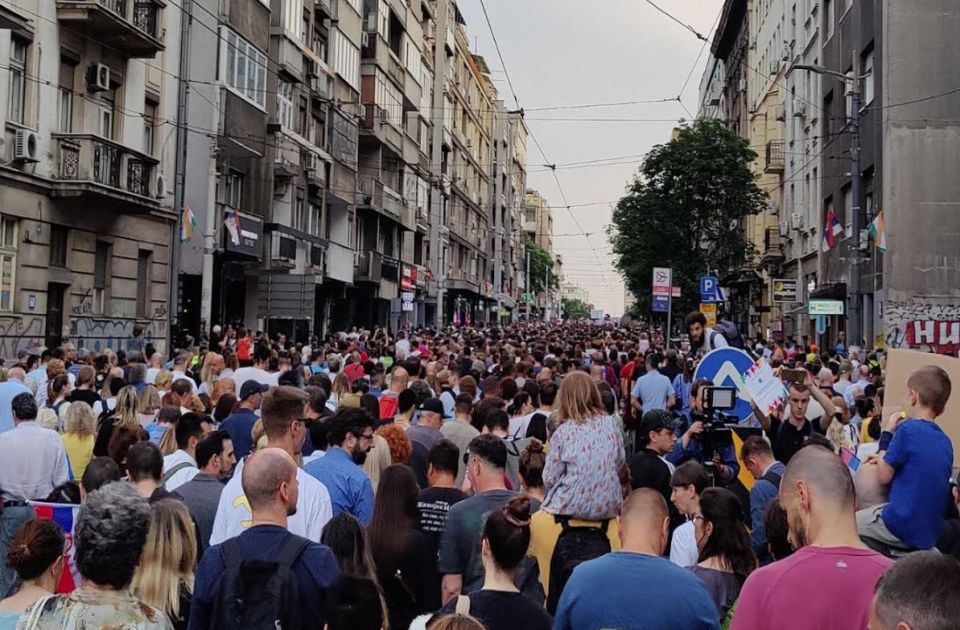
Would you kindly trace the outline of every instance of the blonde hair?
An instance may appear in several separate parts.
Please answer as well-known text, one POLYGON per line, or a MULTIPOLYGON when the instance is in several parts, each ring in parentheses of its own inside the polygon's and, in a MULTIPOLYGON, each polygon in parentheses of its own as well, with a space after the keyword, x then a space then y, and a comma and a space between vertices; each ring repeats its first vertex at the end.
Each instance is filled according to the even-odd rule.
POLYGON ((606 415, 597 386, 589 375, 583 372, 577 371, 565 376, 562 381, 557 398, 557 410, 561 422, 572 420, 581 423, 600 415, 606 415))
POLYGON ((253 450, 257 450, 259 447, 259 443, 261 439, 265 436, 265 432, 264 425, 262 419, 258 419, 254 424, 251 430, 252 443, 254 446, 253 450))
POLYGON ((158 372, 155 378, 154 383, 158 390, 163 391, 169 391, 173 381, 173 376, 170 370, 163 369, 158 372))
POLYGON ((343 372, 339 372, 334 379, 332 385, 332 395, 336 396, 338 399, 347 394, 351 393, 351 386, 349 380, 343 372))
POLYGON ((165 431, 158 444, 158 447, 164 457, 175 453, 179 448, 176 441, 175 434, 175 424, 165 431))
POLYGON ((199 414, 207 414, 206 407, 197 394, 189 394, 181 401, 181 406, 199 414))
POLYGON ((128 428, 135 429, 141 428, 139 417, 140 406, 136 389, 132 386, 127 385, 118 392, 116 399, 115 416, 115 427, 124 426, 128 428))
POLYGON ((205 383, 211 392, 217 379, 217 375, 212 372, 212 364, 219 361, 223 363, 223 358, 220 354, 213 352, 207 352, 204 358, 200 374, 201 383, 205 383))
POLYGON ((236 384, 232 378, 223 378, 216 381, 210 394, 211 400, 214 405, 217 404, 222 396, 228 393, 236 395, 236 384))
POLYGON ((46 372, 48 380, 52 380, 57 376, 61 374, 66 374, 66 369, 64 361, 57 359, 50 359, 47 365, 46 372))
POLYGON ((194 569, 197 558, 197 544, 194 525, 187 509, 181 501, 173 499, 163 499, 151 505, 149 527, 143 552, 132 581, 132 591, 144 602, 164 612, 173 621, 180 617, 180 586, 183 582, 192 594, 194 585, 194 569))
POLYGON ((162 407, 158 389, 153 385, 148 385, 141 393, 139 397, 140 413, 147 414, 156 413, 162 407))
POLYGON ((40 408, 35 422, 41 427, 59 432, 60 430, 58 414, 50 407, 40 408))
POLYGON ((96 417, 90 405, 81 401, 77 401, 70 404, 66 412, 65 433, 81 436, 94 436, 96 431, 96 417))

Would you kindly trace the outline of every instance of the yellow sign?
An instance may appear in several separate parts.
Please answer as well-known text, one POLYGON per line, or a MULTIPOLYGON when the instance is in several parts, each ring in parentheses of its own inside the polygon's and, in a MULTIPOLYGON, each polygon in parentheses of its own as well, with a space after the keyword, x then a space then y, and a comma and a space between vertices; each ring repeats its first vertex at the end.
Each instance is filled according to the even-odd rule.
POLYGON ((717 317, 717 303, 700 303, 700 312, 705 316, 708 328, 716 325, 717 317))

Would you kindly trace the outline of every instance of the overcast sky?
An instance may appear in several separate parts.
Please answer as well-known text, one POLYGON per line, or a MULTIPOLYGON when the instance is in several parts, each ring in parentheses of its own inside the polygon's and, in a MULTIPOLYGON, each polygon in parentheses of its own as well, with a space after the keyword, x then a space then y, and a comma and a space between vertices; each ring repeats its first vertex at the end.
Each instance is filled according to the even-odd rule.
MULTIPOLYGON (((693 74, 683 94, 683 104, 696 115, 699 82, 709 50, 705 51, 694 68, 694 62, 704 45, 694 34, 672 21, 643 0, 484 0, 509 74, 533 135, 540 142, 550 163, 558 164, 557 176, 569 205, 616 201, 644 155, 652 146, 669 140, 671 131, 681 118, 689 118, 678 102, 542 112, 530 111, 542 107, 675 98, 693 67, 693 74), (618 157, 614 165, 566 168, 559 165, 618 157), (641 119, 645 121, 610 121, 617 118, 641 119)), ((564 209, 563 195, 533 140, 528 140, 528 187, 541 191, 554 208, 555 250, 563 256, 565 275, 587 290, 595 306, 613 314, 623 313, 623 282, 613 266, 604 229, 611 219, 612 203, 564 209)), ((495 84, 509 109, 514 106, 479 0, 457 0, 474 50, 487 59, 495 84)), ((657 4, 708 37, 724 0, 655 0, 657 4)))

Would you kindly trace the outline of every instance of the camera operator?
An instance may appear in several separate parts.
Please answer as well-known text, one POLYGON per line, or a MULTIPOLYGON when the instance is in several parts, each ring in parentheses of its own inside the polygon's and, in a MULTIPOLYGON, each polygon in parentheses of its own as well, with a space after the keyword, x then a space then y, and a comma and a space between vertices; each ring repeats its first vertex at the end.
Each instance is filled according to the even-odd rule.
POLYGON ((713 419, 704 409, 704 399, 708 387, 712 387, 713 383, 706 379, 699 379, 692 384, 690 391, 690 411, 681 415, 682 424, 677 430, 677 439, 676 446, 666 457, 667 461, 677 466, 687 461, 693 460, 705 465, 712 464, 716 472, 715 481, 720 484, 725 484, 736 478, 740 469, 733 444, 728 443, 713 447, 708 439, 711 424, 713 419))

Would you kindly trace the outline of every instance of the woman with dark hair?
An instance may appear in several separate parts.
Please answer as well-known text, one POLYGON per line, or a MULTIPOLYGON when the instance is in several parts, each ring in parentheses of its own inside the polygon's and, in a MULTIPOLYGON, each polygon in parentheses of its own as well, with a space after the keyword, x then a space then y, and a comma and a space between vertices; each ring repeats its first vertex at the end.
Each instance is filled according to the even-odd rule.
POLYGON ((344 573, 356 576, 375 580, 376 574, 367 539, 365 530, 357 518, 346 512, 342 512, 329 520, 322 530, 320 543, 330 548, 337 560, 340 570, 344 573))
POLYGON ((231 393, 223 393, 220 397, 213 410, 213 417, 218 426, 232 413, 233 409, 237 402, 237 397, 231 393))
POLYGON ((545 491, 543 479, 543 471, 546 460, 546 456, 543 443, 536 439, 532 439, 519 457, 519 474, 521 485, 521 494, 536 499, 541 503, 544 499, 545 491))
POLYGON ((376 566, 378 580, 383 588, 391 628, 406 628, 417 615, 435 610, 439 605, 440 590, 437 583, 436 557, 429 537, 417 529, 419 513, 417 503, 419 490, 414 472, 406 465, 392 465, 386 469, 381 477, 372 520, 368 529, 371 550, 376 566))
POLYGON ((741 504, 734 493, 724 488, 706 488, 699 496, 699 514, 694 515, 695 536, 699 552, 698 564, 688 568, 701 580, 717 606, 718 619, 723 620, 739 595, 740 590, 747 577, 757 566, 757 558, 751 547, 749 534, 744 524, 741 504))
POLYGON ((10 543, 6 562, 16 573, 19 586, 14 594, 0 601, 0 628, 6 630, 15 628, 22 614, 33 606, 36 601, 53 593, 60 579, 65 562, 64 555, 65 535, 57 523, 51 520, 35 519, 26 522, 19 528, 10 543))
POLYGON ((441 615, 454 612, 470 615, 480 620, 488 630, 512 630, 516 628, 527 630, 550 630, 553 619, 544 609, 519 592, 514 583, 514 574, 527 554, 530 541, 531 498, 521 496, 512 498, 502 509, 492 511, 483 526, 481 549, 481 555, 484 571, 484 582, 482 588, 467 595, 451 599, 436 615, 441 615))

